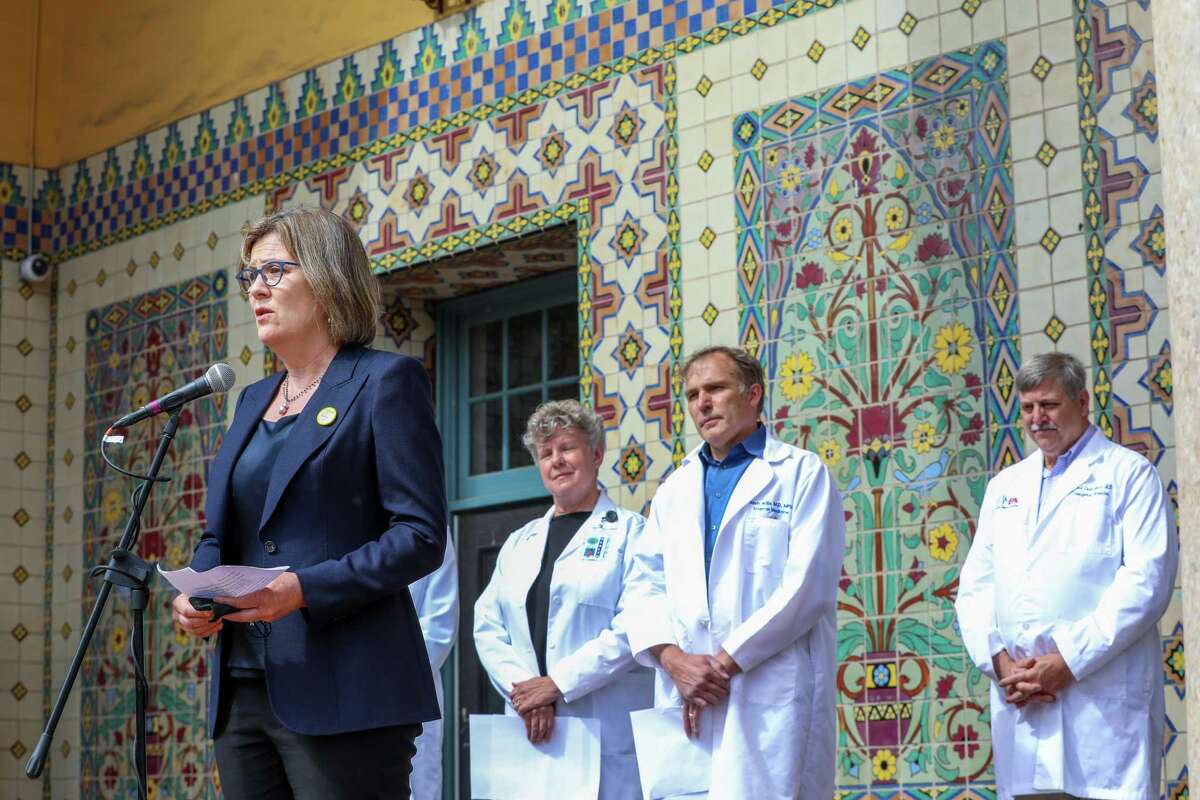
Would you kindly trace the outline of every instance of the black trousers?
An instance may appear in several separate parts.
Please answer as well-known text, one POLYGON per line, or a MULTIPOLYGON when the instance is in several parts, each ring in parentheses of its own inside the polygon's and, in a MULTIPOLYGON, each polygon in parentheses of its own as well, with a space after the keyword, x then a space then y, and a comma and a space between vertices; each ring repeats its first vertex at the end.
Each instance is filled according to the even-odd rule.
POLYGON ((232 800, 409 800, 411 763, 416 751, 414 743, 422 728, 419 723, 325 736, 307 736, 290 731, 277 720, 270 705, 264 680, 229 678, 222 679, 222 693, 215 738, 215 750, 223 797, 232 800))

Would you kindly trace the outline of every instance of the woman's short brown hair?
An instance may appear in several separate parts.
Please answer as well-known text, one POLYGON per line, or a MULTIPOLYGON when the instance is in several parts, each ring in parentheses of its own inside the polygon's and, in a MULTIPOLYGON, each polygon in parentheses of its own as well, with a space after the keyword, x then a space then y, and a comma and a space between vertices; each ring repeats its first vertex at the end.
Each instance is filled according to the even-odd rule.
POLYGON ((369 258, 355 230, 340 216, 320 208, 299 207, 275 213, 246 224, 242 229, 241 262, 248 266, 253 246, 266 235, 275 232, 288 252, 298 263, 315 296, 328 318, 330 336, 338 346, 353 343, 368 345, 374 340, 381 311, 381 294, 378 280, 372 272, 369 258))

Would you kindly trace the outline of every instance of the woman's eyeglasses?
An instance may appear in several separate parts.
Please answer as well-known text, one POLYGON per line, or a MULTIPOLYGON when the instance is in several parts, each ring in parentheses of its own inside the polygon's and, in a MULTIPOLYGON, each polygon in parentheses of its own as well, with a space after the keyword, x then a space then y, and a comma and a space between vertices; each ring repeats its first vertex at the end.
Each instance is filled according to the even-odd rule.
POLYGON ((248 293, 255 280, 261 275, 264 282, 268 287, 274 287, 278 285, 287 271, 292 268, 299 268, 299 263, 291 261, 267 261, 256 267, 248 266, 237 272, 234 277, 242 291, 248 293))

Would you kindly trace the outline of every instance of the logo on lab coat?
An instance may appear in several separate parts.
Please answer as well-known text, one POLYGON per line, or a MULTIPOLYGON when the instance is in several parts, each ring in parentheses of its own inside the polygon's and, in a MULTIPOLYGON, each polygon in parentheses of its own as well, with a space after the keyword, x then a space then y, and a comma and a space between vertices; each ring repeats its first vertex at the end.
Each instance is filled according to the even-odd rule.
POLYGON ((604 536, 596 536, 587 538, 583 554, 583 560, 596 561, 603 559, 607 549, 608 537, 604 536))
POLYGON ((997 508, 1000 509, 1013 508, 1019 506, 1019 499, 1014 496, 1001 495, 997 504, 997 508))

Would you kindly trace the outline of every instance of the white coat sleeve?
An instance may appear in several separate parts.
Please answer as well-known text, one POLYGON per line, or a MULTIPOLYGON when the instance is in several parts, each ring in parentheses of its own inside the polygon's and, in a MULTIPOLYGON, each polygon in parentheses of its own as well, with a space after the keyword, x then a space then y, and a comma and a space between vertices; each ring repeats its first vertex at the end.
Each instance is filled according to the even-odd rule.
POLYGON ((790 520, 789 550, 781 585, 768 597, 763 605, 732 631, 722 646, 743 671, 748 671, 780 651, 806 633, 824 616, 836 611, 837 588, 844 551, 845 523, 841 501, 834 482, 823 464, 816 462, 803 470, 790 520))
POLYGON ((1123 558, 1114 578, 1091 613, 1073 622, 1061 622, 1053 627, 1052 638, 1077 681, 1097 670, 1135 641, 1163 615, 1171 599, 1178 563, 1178 541, 1166 492, 1154 466, 1148 461, 1140 461, 1128 478, 1118 473, 1113 484, 1114 490, 1123 489, 1128 493, 1115 511, 1123 558))
POLYGON ((631 652, 635 660, 644 666, 655 668, 660 666, 650 649, 661 644, 677 644, 672 623, 666 588, 663 555, 663 521, 664 493, 670 490, 664 487, 659 489, 659 495, 652 504, 649 517, 631 552, 626 556, 628 561, 622 595, 624 610, 624 625, 631 652))
POLYGON ((630 573, 636 558, 635 548, 644 530, 644 518, 630 514, 622 556, 622 588, 610 627, 569 655, 561 659, 548 669, 549 675, 561 692, 565 702, 572 702, 619 677, 634 663, 626 630, 626 625, 630 616, 627 600, 630 596, 630 573))
POLYGON ((510 552, 510 545, 520 536, 519 532, 511 535, 502 547, 491 579, 475 603, 474 618, 474 638, 478 657, 494 687, 507 704, 511 704, 510 694, 515 683, 535 677, 523 664, 514 646, 500 609, 499 588, 504 580, 504 565, 510 552))
POLYGON ((456 638, 459 609, 458 598, 458 577, 456 556, 452 542, 448 535, 444 561, 436 571, 422 579, 425 583, 417 611, 431 666, 435 674, 443 667, 456 638))
POLYGON ((995 606, 995 592, 996 588, 993 537, 994 522, 992 512, 995 502, 990 484, 985 495, 974 537, 960 574, 955 606, 960 632, 965 649, 977 669, 994 681, 999 679, 995 673, 992 658, 1004 648, 997 621, 995 606))

